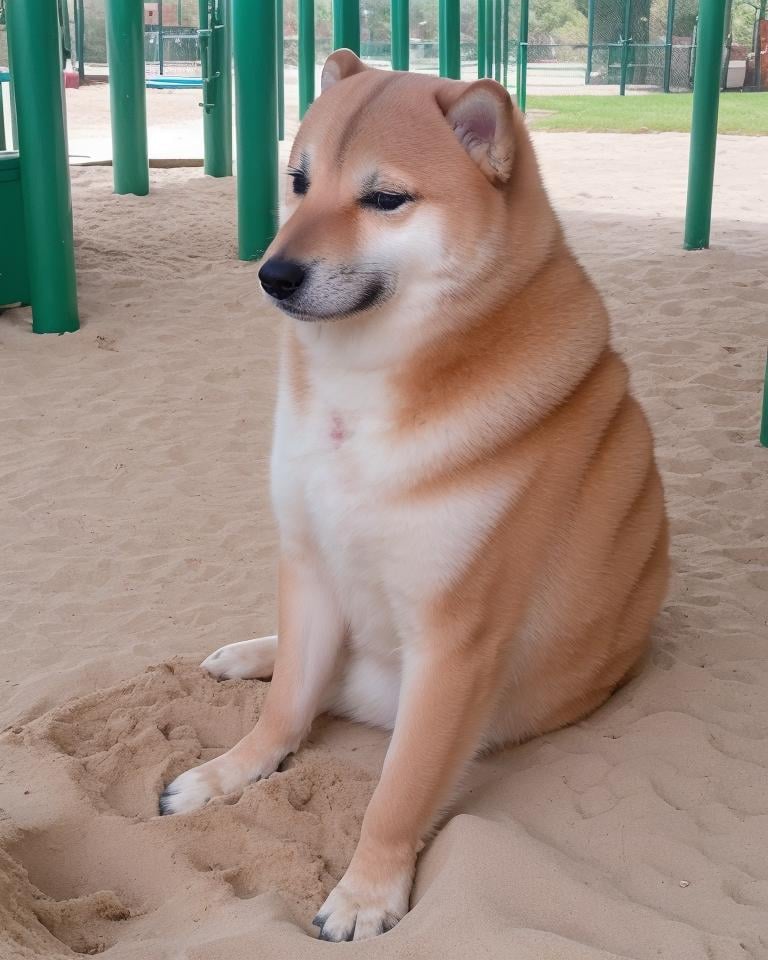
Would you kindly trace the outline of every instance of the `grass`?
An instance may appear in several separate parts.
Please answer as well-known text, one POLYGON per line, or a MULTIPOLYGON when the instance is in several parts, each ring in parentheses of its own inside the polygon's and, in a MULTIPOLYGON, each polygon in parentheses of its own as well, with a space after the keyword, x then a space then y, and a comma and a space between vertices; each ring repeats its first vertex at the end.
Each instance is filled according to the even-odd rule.
MULTIPOLYGON (((692 93, 614 96, 584 95, 528 96, 528 107, 533 128, 538 130, 639 133, 676 131, 690 132, 692 93)), ((768 134, 768 93, 734 93, 721 94, 719 113, 719 133, 756 136, 768 134)))

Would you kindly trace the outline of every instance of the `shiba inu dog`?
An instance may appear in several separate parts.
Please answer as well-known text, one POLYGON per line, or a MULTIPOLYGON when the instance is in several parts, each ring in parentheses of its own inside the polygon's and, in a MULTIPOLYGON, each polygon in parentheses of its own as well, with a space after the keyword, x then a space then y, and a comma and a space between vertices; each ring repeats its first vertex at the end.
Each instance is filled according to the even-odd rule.
POLYGON ((381 777, 365 815, 358 847, 345 874, 314 918, 324 940, 369 938, 391 928, 407 912, 417 854, 450 800, 470 760, 482 750, 523 740, 581 719, 601 704, 637 668, 666 589, 668 541, 663 495, 646 418, 629 391, 626 366, 611 348, 608 316, 599 295, 570 251, 543 188, 523 118, 501 86, 487 79, 471 83, 369 69, 344 49, 326 61, 320 96, 307 115, 293 145, 285 220, 260 269, 262 288, 286 317, 272 464, 272 491, 281 534, 278 636, 226 645, 203 662, 219 678, 273 677, 257 728, 225 754, 177 777, 161 798, 162 813, 182 813, 276 771, 322 710, 394 729, 381 777))

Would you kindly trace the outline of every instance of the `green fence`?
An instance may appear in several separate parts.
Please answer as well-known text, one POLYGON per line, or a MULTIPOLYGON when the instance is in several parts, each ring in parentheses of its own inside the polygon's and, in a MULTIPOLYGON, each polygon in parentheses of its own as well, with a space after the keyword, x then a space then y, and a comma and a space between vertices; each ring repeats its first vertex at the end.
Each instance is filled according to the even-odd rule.
POLYGON ((144 56, 148 74, 164 74, 168 66, 174 74, 200 73, 200 48, 197 27, 161 27, 155 24, 146 24, 144 30, 144 56))

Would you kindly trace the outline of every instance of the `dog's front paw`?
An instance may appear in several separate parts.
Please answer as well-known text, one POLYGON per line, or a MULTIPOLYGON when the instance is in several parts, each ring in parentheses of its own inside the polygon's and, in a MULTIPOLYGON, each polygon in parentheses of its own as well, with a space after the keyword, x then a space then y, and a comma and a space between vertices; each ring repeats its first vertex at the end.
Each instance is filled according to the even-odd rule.
POLYGON ((203 806, 214 796, 222 792, 217 779, 205 770, 208 764, 204 764, 200 767, 188 770, 173 780, 159 796, 159 810, 161 815, 169 815, 190 812, 203 806))
POLYGON ((222 647, 209 656, 202 662, 201 667, 214 677, 221 680, 234 679, 263 679, 271 677, 274 667, 277 645, 277 636, 271 636, 252 640, 236 642, 222 647))
POLYGON ((201 808, 212 798, 242 790, 248 781, 239 768, 226 754, 197 767, 186 771, 172 781, 162 793, 159 799, 160 815, 185 813, 201 808))
POLYGON ((348 879, 350 871, 333 890, 314 919, 312 923, 320 928, 319 938, 328 941, 345 941, 370 939, 391 929, 407 913, 413 874, 413 868, 400 871, 385 883, 370 884, 360 880, 348 879))
POLYGON ((195 768, 186 771, 172 781, 162 793, 159 799, 160 815, 186 813, 200 808, 213 798, 242 791, 250 783, 267 777, 275 772, 286 755, 292 751, 293 746, 281 746, 276 749, 272 749, 250 752, 246 756, 236 747, 224 754, 195 768))

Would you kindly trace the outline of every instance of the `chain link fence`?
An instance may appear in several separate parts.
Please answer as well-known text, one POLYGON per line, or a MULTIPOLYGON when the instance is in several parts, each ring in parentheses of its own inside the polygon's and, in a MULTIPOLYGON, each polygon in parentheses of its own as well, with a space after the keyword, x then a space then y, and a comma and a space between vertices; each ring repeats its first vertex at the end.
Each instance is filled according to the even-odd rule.
POLYGON ((146 74, 150 76, 170 73, 180 76, 194 76, 200 74, 200 46, 196 27, 162 26, 148 23, 145 27, 144 38, 144 51, 146 74))
MULTIPOLYGON (((695 29, 699 0, 530 0, 526 74, 530 93, 613 93, 623 85, 635 90, 690 91, 695 68, 695 29)), ((197 0, 152 0, 144 3, 146 75, 169 74, 192 76, 200 74, 200 56, 197 35, 197 0)), ((729 61, 744 65, 740 86, 747 90, 768 88, 768 21, 759 21, 747 0, 730 0, 733 47, 729 47, 729 61)), ((95 74, 106 61, 104 0, 68 0, 73 47, 95 74), (77 29, 78 9, 82 16, 81 33, 77 29)), ((434 72, 438 69, 438 0, 410 0, 410 58, 412 70, 434 72)), ((390 61, 390 0, 361 0, 361 54, 376 65, 387 66, 390 61)), ((478 60, 477 0, 461 0, 461 52, 465 78, 471 77, 478 60)), ((501 77, 515 93, 519 42, 520 0, 509 0, 506 67, 501 77)), ((316 0, 316 55, 319 63, 331 52, 331 0, 316 0)), ((297 0, 284 0, 285 24, 285 63, 290 66, 297 64, 297 0)), ((0 63, 5 63, 3 19, 4 0, 0 0, 0 63)), ((723 81, 739 72, 729 71, 724 62, 723 81)), ((494 0, 485 0, 490 9, 494 0)))

